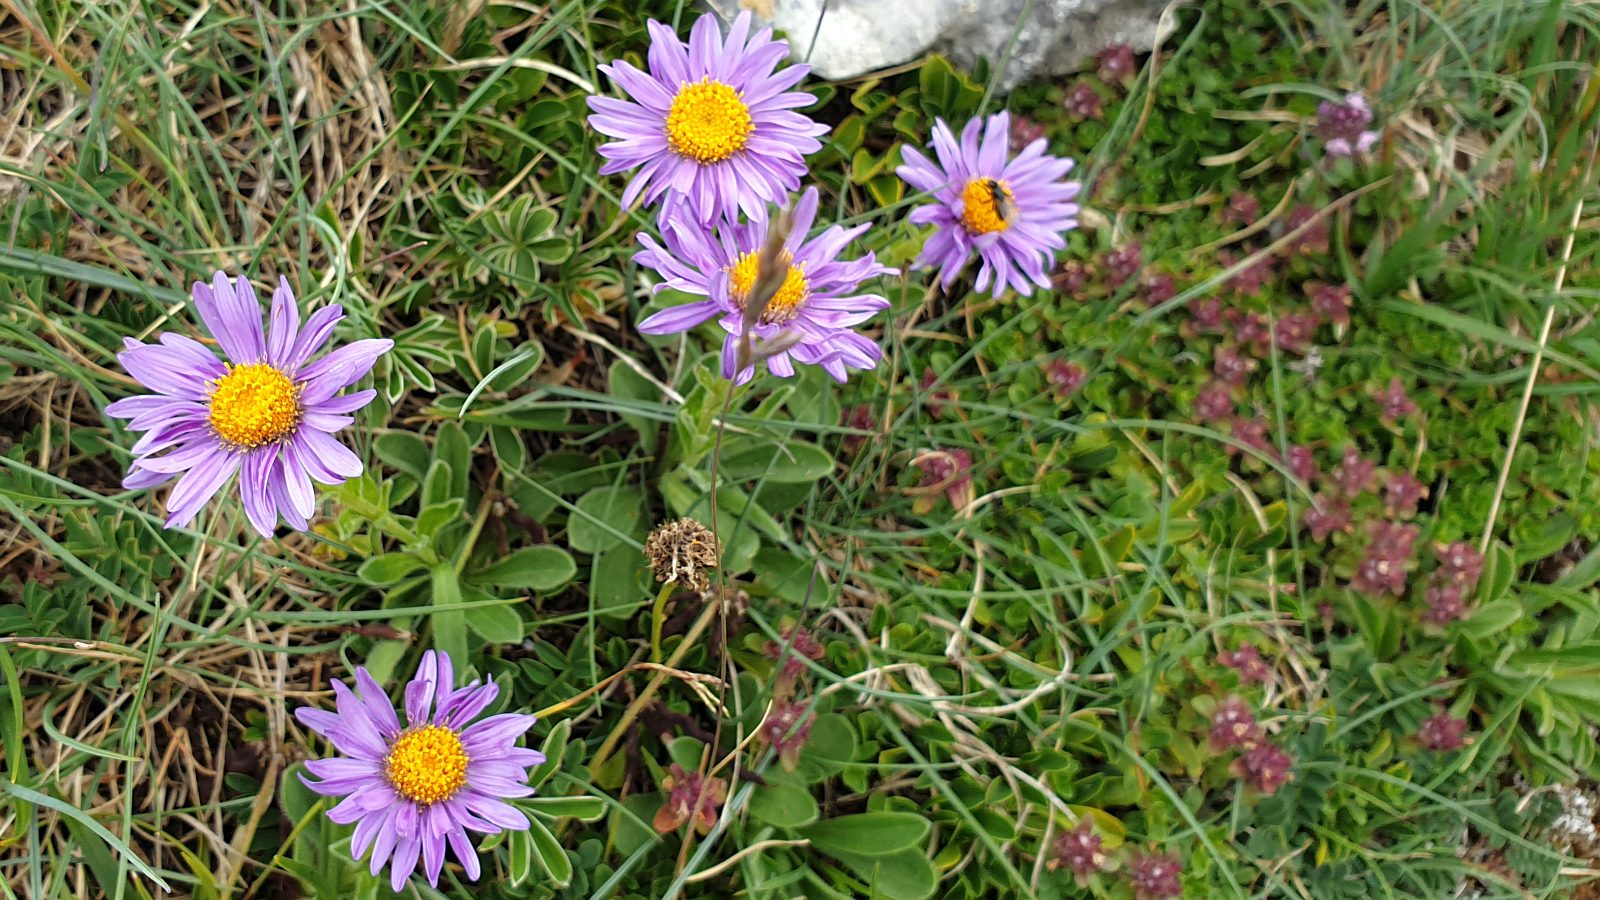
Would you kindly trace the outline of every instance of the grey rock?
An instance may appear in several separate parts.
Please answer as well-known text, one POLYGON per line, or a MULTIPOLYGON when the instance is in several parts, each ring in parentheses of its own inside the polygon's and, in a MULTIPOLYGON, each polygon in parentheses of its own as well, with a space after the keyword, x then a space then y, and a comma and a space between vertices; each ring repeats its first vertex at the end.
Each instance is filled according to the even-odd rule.
POLYGON ((952 62, 970 69, 981 56, 996 67, 1016 36, 1004 73, 997 80, 997 89, 1008 90, 1033 75, 1061 75, 1080 70, 1085 59, 1112 45, 1125 44, 1147 52, 1172 24, 1161 15, 1170 0, 1034 0, 1023 29, 1016 29, 1029 0, 703 0, 726 23, 742 9, 750 9, 762 24, 770 24, 788 35, 795 59, 810 62, 817 77, 829 80, 847 79, 914 60, 930 51, 948 53, 952 62))

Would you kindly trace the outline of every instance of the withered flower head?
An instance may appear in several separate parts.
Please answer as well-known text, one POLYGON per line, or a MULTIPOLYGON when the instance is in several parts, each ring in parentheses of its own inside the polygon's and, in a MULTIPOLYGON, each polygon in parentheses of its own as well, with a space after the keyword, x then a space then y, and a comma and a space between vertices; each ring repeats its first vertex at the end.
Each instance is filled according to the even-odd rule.
POLYGON ((711 531, 695 519, 685 517, 659 527, 648 536, 644 549, 650 568, 660 582, 674 582, 689 591, 702 592, 710 585, 703 569, 718 567, 721 551, 720 542, 711 531))

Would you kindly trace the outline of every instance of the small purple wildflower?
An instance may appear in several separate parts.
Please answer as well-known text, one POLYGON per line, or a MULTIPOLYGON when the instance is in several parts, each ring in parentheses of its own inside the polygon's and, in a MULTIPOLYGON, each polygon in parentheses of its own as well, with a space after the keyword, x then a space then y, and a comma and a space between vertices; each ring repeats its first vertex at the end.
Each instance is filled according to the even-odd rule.
POLYGON ((1368 524, 1370 540, 1351 580, 1351 588, 1371 596, 1381 596, 1386 592, 1398 596, 1404 593, 1414 543, 1421 531, 1416 525, 1382 522, 1368 524))
POLYGON ((1291 445, 1288 450, 1287 464, 1292 476, 1309 485, 1317 478, 1318 471, 1310 448, 1302 445, 1291 445))
POLYGON ((1341 498, 1333 497, 1323 493, 1317 493, 1313 498, 1311 506, 1306 510, 1303 519, 1305 526, 1310 530, 1313 540, 1321 542, 1333 531, 1349 532, 1354 528, 1348 501, 1341 498))
POLYGON ((1386 389, 1378 394, 1377 399, 1381 409, 1380 418, 1386 423, 1391 423, 1395 420, 1414 414, 1418 411, 1418 407, 1409 397, 1400 378, 1396 376, 1391 379, 1386 389))
POLYGON ((1181 874, 1182 870, 1181 860, 1175 851, 1160 855, 1146 855, 1142 853, 1135 853, 1129 863, 1128 876, 1133 888, 1135 900, 1171 900, 1182 896, 1181 874))
POLYGON ((1062 833, 1055 839, 1052 858, 1046 863, 1051 872, 1064 867, 1073 873, 1075 881, 1080 888, 1087 888, 1091 875, 1115 867, 1103 848, 1103 840, 1095 832, 1092 820, 1085 815, 1076 828, 1062 833))
POLYGON ((1320 323, 1320 319, 1315 313, 1303 310, 1282 315, 1274 325, 1277 345, 1286 351, 1303 355, 1311 349, 1316 329, 1320 323))
POLYGON ((1013 153, 1020 152, 1035 141, 1046 138, 1047 134, 1045 126, 1022 116, 1017 116, 1011 124, 1010 139, 1010 146, 1013 153))
MULTIPOLYGON (((876 429, 877 423, 871 404, 861 404, 843 412, 841 419, 841 426, 861 431, 871 431, 876 429)), ((855 452, 870 439, 867 435, 850 434, 845 436, 842 443, 846 452, 855 452)))
POLYGON ((1255 310, 1245 313, 1235 309, 1229 309, 1226 316, 1234 331, 1234 336, 1237 343, 1248 347, 1253 354, 1259 357, 1266 357, 1270 354, 1271 340, 1268 319, 1261 313, 1255 310))
POLYGON ((1211 717, 1211 726, 1208 733, 1208 744, 1213 752, 1220 753, 1229 750, 1247 750, 1253 747, 1263 738, 1254 714, 1248 703, 1236 695, 1231 695, 1218 705, 1211 717))
POLYGON ((1194 402, 1194 415, 1203 423, 1212 424, 1232 419, 1235 411, 1235 403, 1230 389, 1227 384, 1219 380, 1215 380, 1202 387, 1194 402))
POLYGON ((764 657, 775 661, 783 656, 785 661, 774 682, 774 692, 782 697, 791 694, 798 679, 806 668, 802 659, 821 660, 825 654, 824 647, 802 626, 785 626, 780 629, 780 641, 767 641, 763 644, 762 651, 764 657), (789 645, 789 654, 784 657, 784 648, 789 645))
POLYGON ((1416 739, 1422 748, 1436 752, 1446 752, 1460 748, 1465 745, 1464 733, 1467 723, 1465 719, 1458 719, 1449 715, 1448 711, 1439 710, 1436 714, 1423 721, 1416 734, 1416 739))
POLYGON ((1462 585, 1446 582, 1432 585, 1424 591, 1423 598, 1426 608, 1422 614, 1422 620, 1427 624, 1441 627, 1453 621, 1465 619, 1467 612, 1462 585))
MULTIPOLYGON (((1323 254, 1329 251, 1329 228, 1325 218, 1321 218, 1309 227, 1287 248, 1289 256, 1323 254)), ((1290 233, 1311 221, 1317 216, 1318 210, 1312 207, 1303 205, 1295 208, 1290 214, 1283 227, 1283 234, 1290 233)))
POLYGON ((933 389, 939 381, 938 373, 929 365, 925 370, 919 382, 918 389, 923 395, 923 403, 935 418, 943 418, 946 411, 959 400, 959 392, 948 388, 937 390, 933 389))
POLYGON ((771 711, 758 728, 757 738, 778 753, 783 770, 793 772, 798 765, 800 752, 809 741, 810 731, 816 715, 810 709, 793 703, 787 697, 779 697, 774 700, 771 711))
POLYGON ((1234 346, 1224 345, 1217 348, 1214 355, 1214 370, 1218 379, 1230 385, 1241 386, 1245 384, 1250 374, 1257 366, 1256 360, 1242 356, 1234 346))
POLYGON ((1116 44, 1103 49, 1098 57, 1099 65, 1097 73, 1101 80, 1109 84, 1121 84, 1129 82, 1136 76, 1134 51, 1129 44, 1116 44))
POLYGON ((1147 299, 1152 305, 1159 305, 1167 302, 1177 295, 1177 288, 1175 279, 1171 274, 1157 272, 1147 276, 1144 282, 1144 287, 1147 299))
POLYGON ((1045 378, 1060 399, 1065 399, 1075 393, 1082 385, 1087 377, 1087 372, 1081 365, 1075 362, 1059 360, 1052 360, 1045 364, 1045 378))
POLYGON ((1259 200, 1252 195, 1242 191, 1235 191, 1223 211, 1223 220, 1237 222, 1244 225, 1249 225, 1255 223, 1259 209, 1259 200))
POLYGON ((1223 651, 1218 654, 1218 662, 1237 671, 1241 686, 1253 683, 1266 683, 1272 678, 1272 668, 1262 657, 1257 647, 1252 644, 1245 643, 1236 651, 1223 651))
POLYGON ((1220 301, 1215 298, 1203 298, 1192 301, 1189 305, 1189 310, 1194 328, 1199 332, 1203 333, 1207 332, 1216 333, 1223 331, 1224 311, 1220 301))
POLYGON ((1389 515, 1398 518, 1410 518, 1416 514, 1419 501, 1428 495, 1428 489, 1422 482, 1408 471, 1390 475, 1385 484, 1385 508, 1389 515))
POLYGON ((922 493, 914 507, 915 512, 924 513, 932 509, 934 495, 942 491, 955 509, 960 510, 972 499, 973 490, 971 470, 972 458, 967 449, 957 449, 924 451, 911 461, 923 472, 918 489, 922 493))
MULTIPOLYGON (((1251 448, 1270 453, 1273 447, 1267 437, 1270 425, 1264 418, 1258 417, 1251 419, 1236 417, 1232 424, 1232 433, 1236 440, 1251 448)), ((1230 455, 1240 452, 1232 443, 1225 448, 1226 453, 1230 455)))
POLYGON ((1376 489, 1376 463, 1362 459, 1354 444, 1345 446, 1342 462, 1331 471, 1329 480, 1343 496, 1352 500, 1359 497, 1364 491, 1376 489))
POLYGON ((1351 304, 1351 288, 1347 285, 1335 286, 1309 281, 1304 285, 1311 299, 1313 309, 1336 326, 1343 327, 1348 326, 1350 322, 1349 311, 1351 304))
POLYGON ((1276 746, 1269 744, 1261 744, 1251 749, 1230 763, 1230 774, 1242 779, 1262 795, 1270 795, 1293 778, 1292 769, 1295 763, 1295 759, 1276 746))
POLYGON ((1481 575, 1485 561, 1483 556, 1465 542, 1459 541, 1437 548, 1436 555, 1440 565, 1436 573, 1441 579, 1450 583, 1461 585, 1466 590, 1471 590, 1481 575))
POLYGON ((1139 242, 1133 241, 1108 253, 1106 258, 1107 282, 1112 288, 1118 288, 1137 275, 1143 266, 1143 248, 1139 242))
MULTIPOLYGON (((1235 293, 1241 296, 1252 296, 1258 294, 1273 275, 1273 262, 1271 256, 1264 256, 1257 261, 1230 278, 1226 282, 1235 293)), ((1223 250, 1218 253, 1219 263, 1226 269, 1232 267, 1246 257, 1242 257, 1229 250, 1223 250)))
POLYGON ((703 835, 707 834, 717 821, 718 811, 727 798, 727 783, 723 778, 707 778, 697 771, 691 772, 674 761, 669 770, 669 774, 661 781, 661 788, 667 799, 654 818, 653 825, 658 832, 668 834, 687 824, 693 823, 693 828, 703 835))
POLYGON ((1098 118, 1101 114, 1104 99, 1088 82, 1080 80, 1069 89, 1063 104, 1065 111, 1074 118, 1079 119, 1098 118))
POLYGON ((1051 274, 1050 278, 1053 289, 1077 298, 1079 292, 1089 281, 1095 273, 1094 267, 1076 260, 1068 260, 1058 264, 1051 274))
POLYGON ((1380 137, 1379 132, 1365 129, 1373 120, 1373 115, 1364 97, 1358 93, 1349 93, 1343 103, 1323 102, 1318 109, 1318 119, 1315 128, 1316 134, 1324 140, 1324 152, 1331 157, 1348 157, 1369 151, 1380 137))

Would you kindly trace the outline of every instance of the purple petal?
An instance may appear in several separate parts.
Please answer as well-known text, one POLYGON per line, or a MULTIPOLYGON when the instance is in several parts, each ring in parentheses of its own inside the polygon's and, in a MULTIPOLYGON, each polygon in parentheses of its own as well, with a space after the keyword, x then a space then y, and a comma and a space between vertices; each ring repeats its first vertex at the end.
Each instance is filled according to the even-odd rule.
POLYGON ((671 334, 688 330, 701 324, 718 314, 721 310, 716 301, 707 300, 688 303, 656 312, 638 324, 637 330, 645 334, 658 335, 671 334))
POLYGON ((465 832, 460 830, 452 830, 446 836, 452 850, 464 869, 468 880, 477 881, 481 874, 480 862, 476 851, 465 832))
POLYGON ((509 744, 528 731, 537 720, 535 716, 520 714, 503 714, 491 717, 466 728, 461 734, 462 743, 469 756, 481 755, 509 744))
POLYGON ((382 736, 387 740, 397 737, 401 730, 401 724, 391 702, 381 687, 364 667, 358 666, 355 671, 356 684, 360 699, 373 723, 382 736))
POLYGON ((394 342, 388 339, 368 339, 357 341, 337 349, 300 370, 296 377, 306 383, 302 400, 306 405, 316 405, 332 396, 340 389, 358 381, 370 371, 378 358, 393 348, 394 342))
POLYGON ((284 362, 285 370, 293 376, 298 374, 299 367, 318 351, 331 335, 336 325, 343 319, 342 306, 337 303, 314 311, 308 317, 305 326, 298 334, 284 362))
POLYGON ((208 399, 207 373, 196 371, 185 363, 185 356, 161 345, 145 345, 128 338, 125 343, 128 349, 118 355, 119 362, 139 383, 156 392, 189 401, 203 402, 208 399))
POLYGON ((361 461, 354 453, 327 434, 313 429, 301 429, 296 434, 295 441, 298 450, 303 450, 300 460, 312 477, 326 484, 339 484, 344 480, 361 474, 363 467, 361 461), (318 476, 323 473, 331 473, 334 477, 330 480, 318 476), (317 466, 309 465, 314 458, 317 466))
POLYGON ((350 394, 332 397, 318 404, 313 408, 306 404, 308 410, 324 414, 344 414, 356 411, 367 406, 376 396, 378 392, 374 389, 367 389, 350 394))
POLYGON ((255 449, 245 454, 240 473, 240 492, 247 518, 250 523, 263 538, 271 538, 277 526, 278 514, 269 492, 269 480, 274 469, 278 467, 278 448, 274 445, 255 449))
POLYGON ((298 333, 299 315, 297 302, 286 278, 280 275, 280 284, 274 292, 269 314, 269 330, 267 352, 268 361, 278 368, 287 370, 291 352, 298 333))
POLYGON ((191 469, 181 477, 167 498, 168 518, 165 523, 165 528, 186 527, 199 511, 237 470, 241 461, 240 455, 217 451, 191 469))
POLYGON ((414 837, 401 837, 397 844, 391 866, 391 888, 397 893, 401 891, 410 875, 415 871, 420 851, 420 841, 414 837))

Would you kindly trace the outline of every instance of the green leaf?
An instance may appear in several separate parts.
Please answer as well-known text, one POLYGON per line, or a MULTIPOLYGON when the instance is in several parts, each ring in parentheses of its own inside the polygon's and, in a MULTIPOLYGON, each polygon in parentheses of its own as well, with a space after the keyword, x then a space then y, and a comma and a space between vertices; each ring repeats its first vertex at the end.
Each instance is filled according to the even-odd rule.
POLYGON ((551 591, 569 582, 576 573, 576 565, 570 554, 557 547, 541 545, 521 549, 493 565, 469 574, 467 581, 492 588, 521 589, 543 592, 551 591))
MULTIPOLYGON (((620 360, 612 363, 609 370, 609 388, 612 395, 620 398, 648 403, 660 403, 662 394, 658 387, 626 363, 620 360)), ((649 455, 655 452, 662 424, 653 418, 619 408, 617 412, 624 421, 638 433, 642 449, 649 455)))
POLYGON ((524 472, 527 460, 527 449, 518 431, 502 425, 493 425, 490 429, 490 440, 492 449, 503 471, 524 472))
MULTIPOLYGON (((516 644, 521 642, 526 631, 522 617, 509 605, 493 605, 465 610, 465 622, 476 633, 492 644, 516 644)), ((490 595, 470 586, 462 586, 463 599, 469 601, 490 600, 495 599, 490 595)))
POLYGON ((728 481, 745 481, 765 478, 768 482, 789 483, 813 482, 828 476, 834 470, 834 460, 821 448, 811 443, 792 441, 755 447, 742 451, 724 460, 720 468, 720 476, 728 481))
POLYGON ((471 465, 471 448, 465 432, 456 423, 447 421, 438 428, 435 437, 434 453, 436 460, 442 460, 448 463, 451 477, 448 496, 466 498, 471 465))
POLYGON ((648 586, 650 576, 646 559, 640 549, 624 544, 596 555, 591 566, 590 597, 595 608, 613 610, 602 615, 614 618, 628 618, 632 611, 627 607, 634 607, 648 603, 651 597, 648 586))
POLYGON ((535 852, 532 838, 528 831, 514 831, 509 833, 508 846, 510 861, 508 879, 510 886, 517 887, 527 882, 532 877, 535 852))
POLYGON ((586 821, 595 821, 604 815, 607 809, 607 804, 603 798, 591 796, 575 796, 571 797, 537 797, 524 801, 530 808, 539 813, 556 818, 571 817, 586 821))
MULTIPOLYGON (((468 652, 466 628, 466 619, 462 610, 449 610, 431 613, 433 629, 432 642, 435 649, 448 653, 456 671, 464 671, 468 665, 468 652)), ((436 607, 462 603, 461 587, 453 566, 448 561, 441 561, 432 567, 432 602, 436 607)))
POLYGON ((543 868, 557 886, 564 887, 571 883, 572 867, 571 861, 557 839, 539 819, 530 819, 530 828, 528 833, 532 840, 534 852, 543 868))
POLYGON ((465 503, 464 498, 454 497, 443 503, 426 505, 418 517, 416 523, 416 533, 429 538, 435 538, 447 525, 460 520, 465 503))
POLYGON ((380 435, 373 442, 374 451, 379 458, 391 466, 421 481, 427 472, 432 456, 425 442, 415 434, 408 432, 392 432, 380 435))
POLYGON ((576 504, 577 510, 569 518, 569 542, 574 549, 588 553, 599 553, 623 543, 638 527, 644 497, 636 488, 626 486, 614 487, 607 486, 589 491, 576 504))
POLYGON ((843 862, 871 887, 873 896, 894 900, 924 900, 932 895, 937 885, 937 876, 931 863, 920 849, 907 849, 889 855, 871 856, 846 852, 828 852, 832 856, 843 862))
POLYGON ((832 818, 800 830, 801 835, 810 840, 814 848, 834 856, 844 853, 884 856, 918 846, 926 837, 931 824, 923 816, 907 812, 871 812, 861 814, 832 818))
POLYGON ((366 559, 357 571, 357 576, 368 584, 378 586, 393 584, 425 565, 420 559, 410 553, 389 553, 366 559))
POLYGON ((534 769, 527 783, 534 788, 541 787, 560 767, 570 734, 571 726, 571 719, 563 719, 552 728, 538 751, 546 756, 546 761, 534 769))
POLYGON ((796 828, 812 824, 818 819, 819 812, 817 803, 809 790, 799 785, 774 783, 768 786, 754 788, 749 801, 748 810, 756 819, 781 828, 796 828))
POLYGON ((1480 607, 1468 620, 1459 625, 1462 632, 1477 640, 1486 640, 1507 628, 1521 617, 1522 609, 1518 604, 1510 600, 1498 600, 1480 607))

